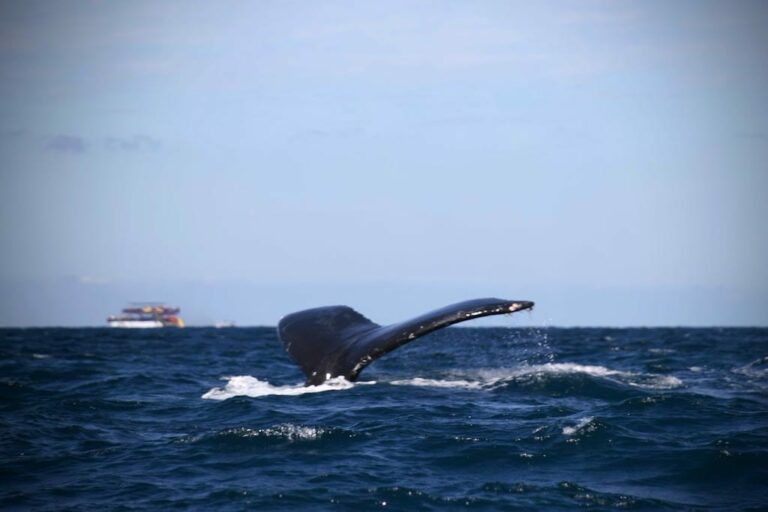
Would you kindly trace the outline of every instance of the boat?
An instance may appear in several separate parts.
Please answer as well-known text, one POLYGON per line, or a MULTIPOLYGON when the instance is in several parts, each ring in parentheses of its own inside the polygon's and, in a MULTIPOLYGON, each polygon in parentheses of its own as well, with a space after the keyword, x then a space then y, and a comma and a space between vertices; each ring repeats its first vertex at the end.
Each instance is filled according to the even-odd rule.
POLYGON ((163 303, 139 303, 123 309, 120 315, 110 315, 107 319, 107 325, 110 327, 123 328, 151 328, 174 327, 184 327, 184 322, 178 315, 181 308, 165 306, 163 303))

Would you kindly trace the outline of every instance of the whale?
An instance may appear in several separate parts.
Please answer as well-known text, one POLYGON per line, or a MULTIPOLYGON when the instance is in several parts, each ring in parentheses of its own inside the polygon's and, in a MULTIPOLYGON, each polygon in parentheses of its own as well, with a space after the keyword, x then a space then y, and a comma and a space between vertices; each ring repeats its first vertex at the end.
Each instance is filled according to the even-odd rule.
POLYGON ((305 385, 318 385, 332 378, 343 377, 352 383, 371 362, 403 345, 439 329, 458 323, 485 316, 507 314, 531 309, 535 302, 524 300, 509 300, 494 298, 479 298, 452 304, 401 322, 383 326, 375 323, 350 307, 342 305, 319 307, 288 314, 279 321, 277 331, 284 348, 306 377, 305 385))

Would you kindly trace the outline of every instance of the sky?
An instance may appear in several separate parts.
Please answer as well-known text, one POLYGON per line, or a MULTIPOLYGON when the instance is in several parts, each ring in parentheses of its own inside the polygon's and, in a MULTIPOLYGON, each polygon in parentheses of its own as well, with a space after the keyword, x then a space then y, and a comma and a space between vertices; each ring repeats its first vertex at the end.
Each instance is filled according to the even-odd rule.
POLYGON ((494 296, 537 301, 533 314, 501 319, 501 325, 768 325, 768 4, 761 1, 317 1, 197 2, 5 1, 0 9, 0 325, 97 325, 131 301, 166 300, 180 306, 190 324, 232 319, 242 325, 275 325, 282 315, 306 307, 346 302, 379 321, 394 321, 467 298, 494 296))

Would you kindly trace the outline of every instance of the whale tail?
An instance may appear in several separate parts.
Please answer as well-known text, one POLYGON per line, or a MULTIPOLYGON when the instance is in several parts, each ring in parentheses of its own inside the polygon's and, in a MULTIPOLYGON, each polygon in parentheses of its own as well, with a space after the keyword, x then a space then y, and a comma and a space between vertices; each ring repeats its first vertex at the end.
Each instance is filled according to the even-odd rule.
POLYGON ((384 326, 378 325, 348 306, 328 306, 301 311, 287 315, 278 323, 278 334, 286 350, 304 373, 307 385, 316 385, 334 377, 342 376, 351 381, 356 380, 362 370, 374 360, 401 346, 438 329, 457 323, 485 316, 511 313, 533 308, 534 302, 486 298, 466 301, 450 305, 406 321, 384 326))

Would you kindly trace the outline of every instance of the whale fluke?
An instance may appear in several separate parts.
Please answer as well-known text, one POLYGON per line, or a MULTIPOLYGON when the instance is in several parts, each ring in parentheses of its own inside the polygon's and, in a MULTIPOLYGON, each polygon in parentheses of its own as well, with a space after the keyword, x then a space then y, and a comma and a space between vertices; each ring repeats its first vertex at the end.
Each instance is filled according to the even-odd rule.
POLYGON ((378 325, 348 306, 332 306, 310 309, 290 314, 281 319, 278 325, 278 334, 286 350, 301 369, 307 378, 306 385, 317 385, 330 378, 342 376, 351 381, 356 380, 362 370, 375 359, 419 337, 449 325, 484 316, 513 313, 517 311, 533 308, 534 303, 530 301, 506 300, 494 298, 483 298, 456 303, 403 322, 382 326, 378 325))

